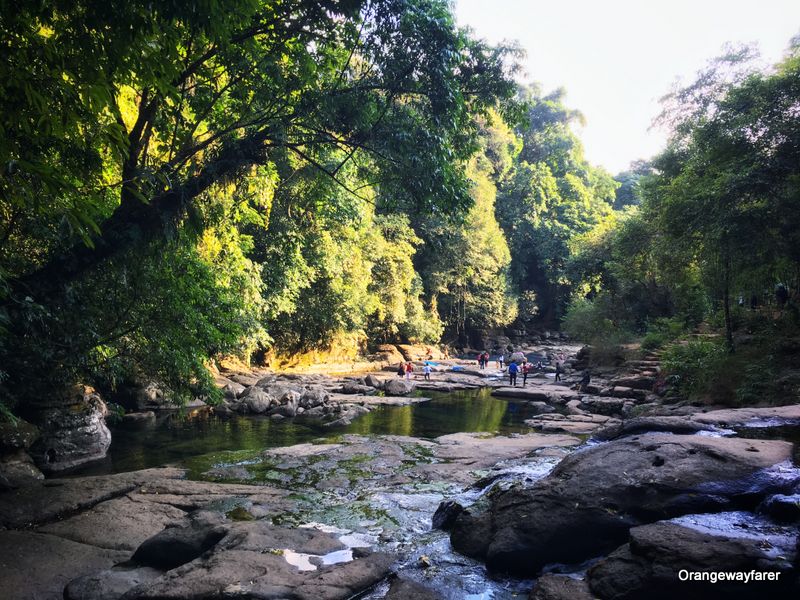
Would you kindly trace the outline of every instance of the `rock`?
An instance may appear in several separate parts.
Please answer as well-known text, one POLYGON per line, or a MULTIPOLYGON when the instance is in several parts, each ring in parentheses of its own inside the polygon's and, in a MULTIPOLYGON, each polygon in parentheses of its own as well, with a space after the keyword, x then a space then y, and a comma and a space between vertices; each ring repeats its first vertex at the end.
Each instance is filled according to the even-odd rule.
POLYGON ((134 391, 135 402, 137 410, 143 410, 149 407, 161 407, 168 403, 168 401, 161 387, 155 381, 145 381, 138 384, 134 391))
POLYGON ((136 412, 128 413, 124 414, 122 418, 123 422, 130 423, 138 423, 142 422, 155 420, 155 413, 152 411, 146 411, 142 412, 136 412))
POLYGON ((111 441, 111 434, 105 423, 106 407, 99 395, 89 386, 75 386, 64 399, 63 404, 47 407, 37 412, 37 420, 41 435, 31 447, 30 453, 39 468, 46 473, 64 471, 86 463, 105 457, 111 441))
POLYGON ((113 564, 126 560, 130 553, 100 548, 67 540, 56 536, 30 531, 0 531, 0 566, 2 570, 0 577, 0 597, 4 600, 58 599, 62 597, 64 587, 70 579, 110 568, 113 564))
POLYGON ((118 566, 101 572, 83 576, 71 581, 64 590, 64 600, 106 600, 119 598, 134 587, 151 582, 163 575, 162 571, 147 567, 136 567, 118 566))
POLYGON ((363 385, 353 381, 344 381, 338 390, 339 393, 346 394, 371 395, 376 393, 375 386, 363 385))
POLYGON ((629 388, 630 387, 615 386, 608 388, 601 391, 600 396, 610 396, 618 398, 632 398, 636 400, 643 401, 647 400, 647 393, 645 390, 629 388))
POLYGON ((573 578, 565 575, 545 574, 537 579, 534 588, 529 596, 529 600, 594 600, 595 596, 591 592, 587 583, 585 580, 573 578))
POLYGON ((243 400, 244 401, 240 405, 246 407, 246 411, 255 414, 262 414, 268 411, 275 403, 275 398, 268 393, 259 388, 253 387, 243 400))
POLYGON ((5 489, 14 489, 44 479, 43 473, 37 468, 29 454, 24 450, 20 449, 16 451, 0 455, 0 480, 3 481, 5 489))
POLYGON ((9 421, 0 421, 0 454, 9 451, 24 450, 29 448, 36 440, 39 436, 39 431, 37 427, 21 419, 17 419, 13 423, 9 421))
POLYGON ((222 387, 222 391, 224 398, 231 400, 235 400, 245 391, 246 387, 238 383, 235 382, 231 382, 222 387))
POLYGON ((126 600, 170 598, 176 600, 219 597, 234 598, 292 598, 298 600, 344 600, 360 594, 386 576, 394 558, 387 554, 361 552, 351 560, 322 567, 323 557, 333 552, 347 552, 346 548, 334 535, 308 528, 294 529, 276 527, 264 521, 250 521, 230 524, 224 537, 194 560, 172 569, 157 579, 143 583, 126 593, 126 600))
POLYGON ((136 564, 163 570, 170 570, 193 560, 214 546, 227 534, 228 530, 223 525, 194 521, 185 526, 169 527, 152 537, 144 541, 136 550, 131 558, 136 564))
POLYGON ((392 396, 408 396, 415 390, 415 383, 404 379, 396 378, 387 380, 384 385, 384 390, 387 395, 392 396))
POLYGON ((588 396, 581 399, 580 407, 584 410, 592 413, 609 416, 619 415, 622 414, 625 402, 622 398, 612 398, 594 397, 588 396))
POLYGON ((252 374, 236 373, 229 376, 228 378, 232 381, 241 385, 245 387, 250 387, 258 384, 264 379, 260 379, 252 374))
POLYGON ((406 361, 406 359, 397 347, 391 344, 382 344, 377 347, 376 357, 380 362, 384 362, 394 364, 406 361))
POLYGON ((307 409, 318 407, 328 402, 330 396, 329 392, 319 385, 308 385, 302 393, 299 404, 302 408, 307 409))
POLYGON ((485 558, 490 569, 525 576, 535 575, 544 565, 552 562, 577 563, 610 550, 624 542, 630 527, 688 513, 723 510, 737 503, 755 504, 768 493, 776 493, 794 484, 791 477, 768 469, 791 459, 792 445, 787 442, 657 434, 647 434, 591 447, 568 456, 532 489, 510 489, 495 496, 488 511, 475 517, 466 512, 458 517, 451 532, 451 540, 456 550, 470 556, 485 558))
POLYGON ((439 505, 432 518, 432 526, 434 529, 449 530, 455 522, 458 516, 464 511, 464 507, 457 502, 452 500, 445 500, 439 505))
POLYGON ((678 434, 689 434, 714 429, 710 426, 691 421, 684 417, 672 416, 656 416, 654 417, 636 417, 602 429, 594 433, 593 438, 603 441, 607 441, 624 437, 650 432, 666 432, 678 434))
POLYGON ((648 392, 652 391, 656 381, 655 377, 638 375, 634 375, 632 376, 622 377, 615 379, 610 382, 611 386, 616 386, 641 390, 648 391, 648 392))
POLYGON ((692 598, 747 599, 760 597, 779 598, 794 598, 786 572, 792 569, 786 560, 764 551, 761 540, 749 538, 736 538, 712 535, 669 522, 660 522, 631 529, 629 542, 589 569, 587 577, 591 591, 601 598, 620 600, 655 598, 692 598), (678 574, 683 570, 689 571, 779 573, 778 581, 755 581, 681 582, 678 574))
POLYGON ((382 389, 383 384, 380 379, 379 379, 374 375, 368 374, 364 379, 366 385, 379 390, 382 389))
POLYGON ((783 522, 795 522, 800 521, 800 493, 796 493, 791 495, 777 494, 769 497, 764 500, 759 507, 759 512, 766 514, 778 521, 783 522))
POLYGON ((723 427, 743 427, 765 421, 773 421, 777 423, 800 422, 800 404, 775 407, 728 409, 692 414, 691 419, 695 422, 723 427))
POLYGON ((145 540, 160 532, 169 524, 185 517, 185 512, 168 504, 135 502, 124 496, 99 503, 91 510, 41 526, 39 531, 81 543, 104 548, 132 552, 145 540))
POLYGON ((443 597, 438 593, 430 588, 405 578, 398 578, 392 583, 388 592, 385 597, 385 600, 443 600, 443 597))

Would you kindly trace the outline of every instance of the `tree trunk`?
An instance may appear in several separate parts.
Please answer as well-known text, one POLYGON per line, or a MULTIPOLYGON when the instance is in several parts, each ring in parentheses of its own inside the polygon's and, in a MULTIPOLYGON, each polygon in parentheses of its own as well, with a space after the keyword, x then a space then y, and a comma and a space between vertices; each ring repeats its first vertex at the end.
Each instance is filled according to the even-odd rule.
POLYGON ((734 347, 732 333, 732 323, 730 307, 730 259, 726 256, 724 260, 723 274, 724 276, 723 305, 725 322, 726 336, 726 344, 729 352, 734 353, 734 347))

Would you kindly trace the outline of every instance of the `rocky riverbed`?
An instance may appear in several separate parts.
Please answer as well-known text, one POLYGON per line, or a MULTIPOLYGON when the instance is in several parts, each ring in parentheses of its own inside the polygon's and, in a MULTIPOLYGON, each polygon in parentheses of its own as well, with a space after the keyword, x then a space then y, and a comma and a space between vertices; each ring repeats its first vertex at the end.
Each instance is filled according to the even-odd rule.
POLYGON ((594 370, 591 385, 577 388, 587 356, 576 347, 531 348, 531 355, 567 353, 567 381, 556 383, 546 369, 513 388, 497 368, 481 370, 468 361, 439 359, 430 380, 401 380, 392 370, 349 376, 226 371, 218 374, 227 402, 213 410, 198 404, 193 417, 181 419, 160 407, 163 400, 152 389, 135 416, 115 427, 110 457, 93 467, 103 475, 42 478, 24 454, 37 433, 27 430, 11 437, 3 456, 17 456, 18 476, 0 494, 0 598, 352 598, 513 598, 529 595, 540 600, 567 598, 797 597, 800 478, 793 444, 780 439, 753 439, 796 435, 800 406, 710 410, 665 402, 653 390, 659 373, 657 356, 627 363, 620 369, 594 370), (778 580, 718 585, 678 580, 681 569, 775 573, 778 580))

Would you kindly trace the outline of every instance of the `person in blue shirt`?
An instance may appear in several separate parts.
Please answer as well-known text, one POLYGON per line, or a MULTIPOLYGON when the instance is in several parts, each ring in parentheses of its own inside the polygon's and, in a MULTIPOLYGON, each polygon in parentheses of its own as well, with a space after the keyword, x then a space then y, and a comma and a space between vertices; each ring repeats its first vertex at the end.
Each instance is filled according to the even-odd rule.
POLYGON ((508 365, 508 371, 511 385, 516 387, 516 382, 518 370, 519 370, 518 366, 514 360, 508 365))

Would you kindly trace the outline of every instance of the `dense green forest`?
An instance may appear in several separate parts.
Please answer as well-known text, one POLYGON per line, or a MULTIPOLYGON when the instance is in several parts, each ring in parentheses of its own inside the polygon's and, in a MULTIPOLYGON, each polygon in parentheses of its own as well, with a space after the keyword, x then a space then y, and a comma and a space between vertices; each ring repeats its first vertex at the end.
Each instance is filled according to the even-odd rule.
POLYGON ((731 348, 740 295, 748 307, 771 300, 779 283, 790 301, 800 286, 800 47, 792 44, 783 62, 768 71, 752 68, 747 51, 732 52, 665 100, 662 122, 674 132, 668 148, 651 163, 638 163, 616 177, 588 163, 573 127, 583 116, 565 106, 564 94, 515 83, 519 49, 489 46, 456 26, 449 4, 442 0, 396 0, 181 2, 22 2, 3 2, 0 159, 0 395, 7 408, 43 398, 78 381, 109 387, 140 373, 157 379, 179 396, 216 393, 206 365, 213 355, 258 356, 269 350, 292 352, 324 347, 339 335, 356 334, 368 346, 390 341, 447 342, 469 347, 488 329, 564 326, 581 337, 646 334, 664 337, 720 316, 731 348))

